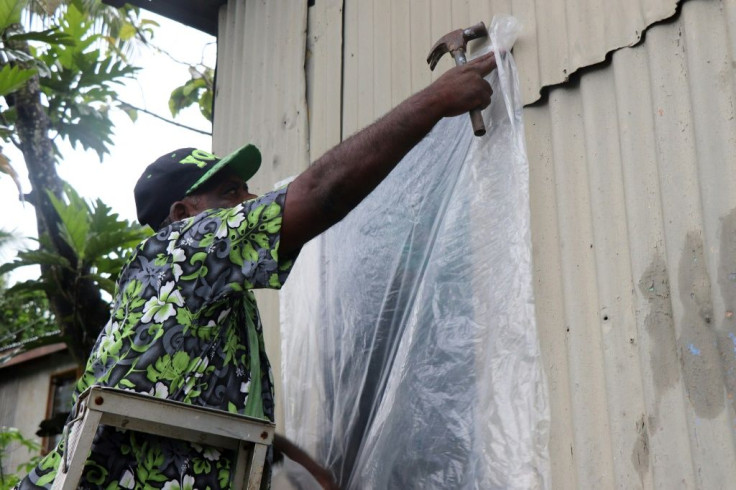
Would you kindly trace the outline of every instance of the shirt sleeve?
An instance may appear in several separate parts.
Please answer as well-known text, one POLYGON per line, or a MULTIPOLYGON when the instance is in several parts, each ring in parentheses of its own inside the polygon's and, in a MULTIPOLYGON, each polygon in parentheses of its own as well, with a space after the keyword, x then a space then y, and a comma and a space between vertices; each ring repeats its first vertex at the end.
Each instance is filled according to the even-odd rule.
POLYGON ((166 258, 170 263, 175 280, 181 288, 188 281, 196 295, 209 301, 216 300, 229 293, 258 288, 280 289, 291 270, 295 256, 283 258, 278 255, 284 205, 287 188, 283 187, 231 208, 210 210, 182 222, 180 226, 172 226, 169 232, 166 258))

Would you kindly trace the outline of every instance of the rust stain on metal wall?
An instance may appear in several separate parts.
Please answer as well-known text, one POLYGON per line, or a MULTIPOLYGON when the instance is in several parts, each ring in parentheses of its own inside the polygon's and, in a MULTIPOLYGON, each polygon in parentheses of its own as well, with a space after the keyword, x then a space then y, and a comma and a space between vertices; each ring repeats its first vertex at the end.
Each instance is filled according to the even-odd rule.
MULTIPOLYGON (((669 276, 665 260, 658 252, 653 258, 649 267, 641 277, 638 285, 641 292, 649 303, 650 309, 644 321, 648 334, 651 338, 653 347, 650 353, 650 360, 658 401, 663 392, 674 387, 680 379, 680 369, 677 354, 677 346, 674 326, 669 276)), ((657 420, 656 412, 652 420, 657 420)))
POLYGON ((648 431, 645 419, 645 415, 642 414, 641 418, 636 424, 636 429, 638 434, 635 441, 632 453, 632 461, 642 481, 644 480, 644 475, 649 471, 649 438, 648 431))
POLYGON ((720 262, 718 282, 723 300, 724 310, 719 322, 718 341, 726 387, 727 398, 736 413, 736 280, 736 208, 722 219, 720 254, 720 262))
POLYGON ((680 263, 679 283, 681 300, 684 308, 679 343, 685 386, 690 401, 697 415, 704 418, 715 418, 724 408, 723 386, 720 357, 713 313, 713 305, 711 295, 711 283, 706 266, 703 240, 699 231, 688 232, 680 263))

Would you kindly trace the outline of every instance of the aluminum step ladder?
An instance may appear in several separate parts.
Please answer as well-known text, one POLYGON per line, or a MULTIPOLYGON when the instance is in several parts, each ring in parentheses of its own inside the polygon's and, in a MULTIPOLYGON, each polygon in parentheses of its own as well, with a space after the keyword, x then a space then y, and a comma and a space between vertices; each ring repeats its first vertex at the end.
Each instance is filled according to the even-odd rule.
POLYGON ((52 489, 76 490, 99 425, 106 425, 226 449, 236 450, 237 457, 233 470, 232 489, 259 490, 267 449, 272 442, 274 433, 274 424, 268 421, 213 409, 195 406, 127 391, 93 385, 80 395, 75 407, 77 415, 65 427, 66 443, 65 451, 52 489))

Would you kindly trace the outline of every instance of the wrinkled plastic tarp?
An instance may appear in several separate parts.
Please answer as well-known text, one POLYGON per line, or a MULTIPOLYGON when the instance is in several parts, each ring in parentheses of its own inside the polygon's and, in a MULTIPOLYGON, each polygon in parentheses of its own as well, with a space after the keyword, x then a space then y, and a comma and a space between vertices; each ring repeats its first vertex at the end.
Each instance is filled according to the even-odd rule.
MULTIPOLYGON (((549 487, 547 443, 549 416, 535 322, 532 291, 528 175, 516 66, 509 51, 519 28, 513 17, 494 18, 487 50, 495 49, 499 67, 489 77, 494 90, 492 105, 483 113, 489 128, 486 137, 473 137, 468 115, 443 120, 347 218, 305 247, 281 296, 283 392, 287 434, 333 471, 344 489, 426 489, 433 488, 522 489, 549 487)), ((293 465, 289 469, 295 481, 309 479, 293 465)))

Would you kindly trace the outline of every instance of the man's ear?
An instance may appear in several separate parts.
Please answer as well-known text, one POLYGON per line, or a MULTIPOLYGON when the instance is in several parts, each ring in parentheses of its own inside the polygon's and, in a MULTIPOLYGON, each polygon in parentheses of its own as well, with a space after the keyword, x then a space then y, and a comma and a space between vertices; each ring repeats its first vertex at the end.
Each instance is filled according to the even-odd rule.
POLYGON ((179 221, 188 217, 193 216, 190 204, 184 200, 176 201, 171 205, 169 216, 175 221, 179 221))

